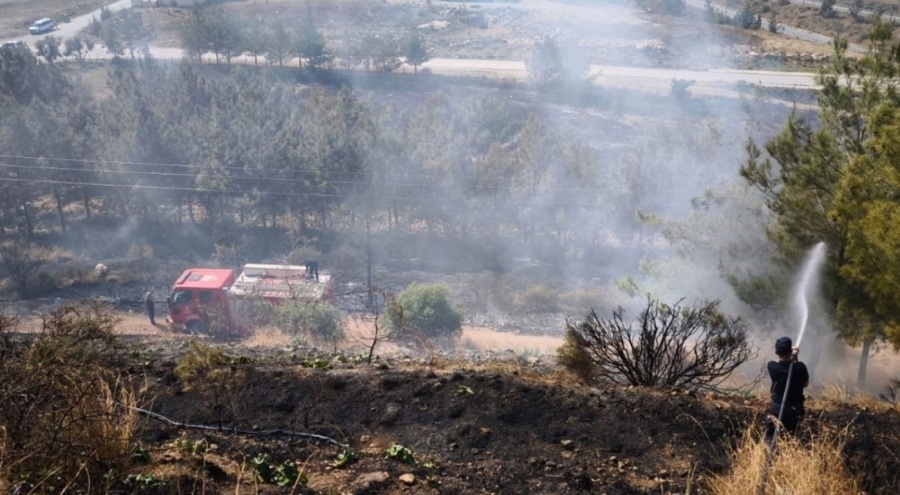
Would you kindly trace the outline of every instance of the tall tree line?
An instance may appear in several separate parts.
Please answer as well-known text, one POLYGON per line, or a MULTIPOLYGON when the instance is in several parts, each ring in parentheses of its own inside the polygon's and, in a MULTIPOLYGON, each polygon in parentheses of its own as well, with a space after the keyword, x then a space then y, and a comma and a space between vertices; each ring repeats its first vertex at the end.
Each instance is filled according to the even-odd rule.
POLYGON ((32 232, 34 202, 51 197, 57 212, 56 228, 64 232, 74 215, 79 220, 99 215, 119 219, 148 218, 213 226, 226 221, 263 227, 298 225, 302 228, 328 228, 336 222, 360 226, 364 215, 382 219, 393 229, 425 227, 429 232, 463 236, 503 233, 529 242, 541 235, 584 235, 574 221, 618 195, 618 185, 597 182, 605 166, 594 149, 551 131, 538 116, 497 96, 475 96, 452 100, 440 93, 410 108, 400 108, 376 99, 364 99, 349 90, 316 89, 302 94, 264 70, 235 68, 227 76, 210 76, 189 61, 170 66, 145 58, 109 72, 108 97, 96 98, 61 76, 58 67, 38 63, 29 52, 5 50, 1 55, 0 144, 3 173, 2 221, 10 233, 20 224, 32 232), (76 214, 68 205, 81 205, 76 214))

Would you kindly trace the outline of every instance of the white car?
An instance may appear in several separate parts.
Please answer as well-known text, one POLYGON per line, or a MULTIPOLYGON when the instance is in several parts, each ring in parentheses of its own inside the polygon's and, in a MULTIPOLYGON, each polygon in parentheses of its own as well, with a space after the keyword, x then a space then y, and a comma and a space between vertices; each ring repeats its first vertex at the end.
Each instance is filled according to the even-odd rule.
POLYGON ((43 18, 34 22, 29 28, 29 32, 33 35, 37 35, 52 31, 56 28, 56 25, 52 19, 48 18, 43 18))

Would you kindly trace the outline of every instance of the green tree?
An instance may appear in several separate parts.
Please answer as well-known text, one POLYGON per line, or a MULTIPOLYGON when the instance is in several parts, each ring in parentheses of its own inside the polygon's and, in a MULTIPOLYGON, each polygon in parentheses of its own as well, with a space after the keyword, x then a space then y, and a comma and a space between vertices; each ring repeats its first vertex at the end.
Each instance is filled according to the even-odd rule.
POLYGON ((745 3, 741 10, 736 13, 733 20, 734 25, 740 28, 745 29, 756 30, 760 29, 762 22, 761 17, 756 12, 750 3, 745 3))
POLYGON ((872 233, 866 222, 872 204, 860 206, 859 183, 847 175, 858 166, 863 178, 874 179, 870 169, 878 169, 879 160, 863 159, 869 150, 876 150, 890 140, 880 127, 892 125, 892 113, 900 101, 894 82, 900 68, 900 61, 894 56, 899 47, 891 44, 892 26, 880 22, 872 31, 870 50, 859 62, 846 57, 847 40, 836 40, 831 64, 820 72, 818 79, 823 88, 818 97, 822 124, 816 128, 803 118, 792 114, 780 135, 766 143, 767 158, 751 141, 748 146, 748 160, 740 172, 746 180, 765 194, 767 205, 776 218, 767 233, 781 251, 780 260, 784 263, 797 263, 808 248, 821 241, 828 245, 825 283, 826 295, 836 318, 837 331, 848 343, 863 345, 857 382, 864 387, 869 351, 875 340, 897 335, 890 331, 890 323, 896 316, 885 312, 890 305, 881 299, 882 292, 860 283, 860 252, 855 250, 886 234, 872 233), (872 137, 884 136, 880 142, 867 143, 872 137), (839 192, 844 199, 838 204, 836 198, 839 192), (862 240, 859 236, 868 231, 862 240))
POLYGON ((839 274, 860 287, 872 304, 871 310, 877 322, 884 325, 883 334, 896 348, 900 347, 900 284, 900 270, 893 268, 900 266, 900 152, 897 135, 900 130, 900 110, 892 105, 882 109, 873 119, 877 124, 872 139, 865 142, 865 152, 850 163, 838 186, 831 217, 846 233, 845 262, 839 274))
POLYGON ((254 66, 258 65, 258 59, 259 55, 264 54, 267 46, 267 36, 264 23, 261 18, 257 17, 249 22, 249 24, 245 29, 242 37, 244 44, 244 49, 254 57, 254 66))
POLYGON ((205 11, 202 26, 202 32, 208 46, 212 49, 215 54, 217 64, 218 64, 220 55, 225 57, 227 63, 230 64, 232 56, 238 53, 243 43, 242 33, 233 19, 222 7, 217 7, 212 9, 205 11))
POLYGON ((778 23, 775 11, 772 12, 768 20, 767 27, 768 31, 776 35, 783 27, 778 23))
POLYGON ((274 22, 268 31, 267 39, 268 38, 266 54, 267 60, 271 63, 277 62, 280 67, 283 67, 285 61, 290 58, 291 48, 291 37, 287 28, 280 19, 274 22))
POLYGON ((377 35, 366 39, 374 43, 368 48, 368 52, 374 62, 374 65, 380 69, 384 74, 389 73, 399 68, 401 64, 399 59, 400 51, 399 44, 396 38, 388 33, 377 35))
POLYGON ((451 337, 458 337, 462 331, 462 315, 459 310, 451 306, 449 299, 449 292, 446 287, 438 284, 425 284, 413 283, 399 294, 396 299, 390 303, 384 314, 384 323, 393 331, 409 336, 413 336, 420 332, 427 338, 451 337))
POLYGON ((51 64, 62 56, 60 49, 61 39, 54 36, 46 36, 46 37, 38 41, 35 46, 38 56, 43 57, 47 62, 51 64))
POLYGON ((403 54, 407 63, 413 65, 414 69, 414 73, 417 73, 418 67, 428 60, 430 57, 424 42, 424 40, 418 32, 419 31, 413 31, 406 39, 403 46, 403 54))
POLYGON ((126 45, 121 32, 118 26, 111 22, 102 22, 100 25, 100 38, 109 53, 112 54, 114 58, 121 58, 125 53, 126 45))
POLYGON ((547 84, 561 82, 579 82, 587 75, 589 67, 586 53, 575 46, 568 46, 560 39, 553 37, 543 37, 533 43, 531 50, 525 61, 525 65, 532 80, 539 84, 547 84))
POLYGON ((76 36, 66 40, 63 55, 67 56, 75 56, 78 61, 83 61, 85 48, 83 40, 80 36, 76 36))
POLYGON ((179 31, 182 44, 190 57, 197 55, 198 60, 202 60, 202 55, 208 48, 208 41, 205 32, 206 28, 206 24, 203 13, 199 7, 195 6, 188 17, 181 24, 179 31))
POLYGON ((120 38, 124 46, 129 52, 130 58, 135 59, 135 51, 142 51, 146 52, 148 45, 153 36, 152 32, 143 22, 143 16, 139 9, 126 9, 116 15, 114 19, 106 22, 112 26, 120 34, 120 38))
POLYGON ((316 23, 310 7, 308 6, 307 11, 300 23, 293 32, 292 40, 299 58, 298 64, 301 69, 304 57, 307 61, 308 68, 314 69, 320 66, 328 60, 325 49, 325 41, 316 23))

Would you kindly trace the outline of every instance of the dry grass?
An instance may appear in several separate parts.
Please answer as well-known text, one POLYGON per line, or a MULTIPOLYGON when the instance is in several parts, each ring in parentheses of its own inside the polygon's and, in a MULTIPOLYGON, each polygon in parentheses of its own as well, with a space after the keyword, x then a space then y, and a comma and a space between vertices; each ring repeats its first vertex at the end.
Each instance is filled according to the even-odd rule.
POLYGON ((890 409, 892 405, 875 395, 857 391, 856 387, 840 381, 836 381, 818 388, 812 398, 813 407, 820 409, 829 409, 849 406, 857 408, 862 408, 870 410, 885 410, 890 409))
POLYGON ((467 348, 482 350, 511 351, 517 354, 544 355, 554 356, 558 348, 562 345, 563 341, 562 337, 521 335, 507 332, 501 332, 487 328, 479 327, 464 327, 461 341, 466 343, 467 348))
POLYGON ((294 341, 295 337, 280 329, 276 328, 267 327, 255 331, 248 337, 241 342, 249 348, 282 348, 290 346, 294 341))
MULTIPOLYGON (((846 439, 846 431, 835 433, 823 433, 807 441, 784 435, 778 439, 777 449, 769 467, 765 495, 776 495, 788 493, 794 495, 856 495, 860 493, 858 480, 852 477, 843 462, 842 452, 846 439)), ((768 449, 759 429, 749 428, 741 443, 731 455, 731 470, 724 475, 710 477, 709 488, 714 495, 745 495, 749 493, 757 493, 766 469, 768 449)))

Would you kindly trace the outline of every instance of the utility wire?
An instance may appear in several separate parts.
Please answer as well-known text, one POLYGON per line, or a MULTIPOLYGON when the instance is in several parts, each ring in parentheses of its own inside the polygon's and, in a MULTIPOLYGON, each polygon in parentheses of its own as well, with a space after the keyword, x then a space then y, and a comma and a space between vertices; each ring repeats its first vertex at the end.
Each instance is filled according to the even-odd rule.
MULTIPOLYGON (((197 178, 197 174, 132 170, 97 170, 67 167, 40 166, 37 170, 59 171, 81 173, 113 174, 131 176, 169 177, 197 178)), ((367 186, 372 185, 410 188, 414 187, 443 189, 444 185, 433 181, 418 183, 381 182, 372 184, 364 181, 332 180, 326 178, 327 173, 318 176, 311 172, 298 171, 290 173, 308 174, 314 179, 322 179, 331 184, 341 184, 367 186)), ((202 177, 212 179, 219 179, 231 181, 268 181, 294 183, 303 183, 304 179, 296 178, 268 177, 253 175, 240 175, 236 176, 217 174, 209 174, 202 177)), ((521 188, 528 185, 523 180, 522 184, 510 183, 509 187, 498 185, 458 185, 457 189, 482 191, 486 190, 505 191, 517 186, 521 188)), ((595 188, 545 188, 541 192, 584 193, 596 192, 595 188)), ((0 163, 0 168, 36 170, 34 166, 4 163, 0 163)), ((609 181, 606 183, 614 183, 617 181, 609 181)))
MULTIPOLYGON (((266 196, 339 198, 345 198, 345 195, 321 193, 266 191, 245 191, 196 188, 143 185, 115 184, 90 182, 90 183, 71 181, 39 179, 4 178, 0 177, 0 182, 25 183, 116 188, 199 193, 230 194, 251 194, 266 196)), ((458 199, 458 202, 477 203, 492 205, 497 204, 505 204, 532 207, 542 206, 557 207, 571 207, 600 208, 604 206, 596 203, 504 200, 497 200, 474 198, 458 199)), ((387 201, 426 202, 441 202, 440 198, 432 196, 419 198, 413 197, 361 196, 365 199, 387 201)), ((457 202, 456 197, 445 201, 457 202)))
MULTIPOLYGON (((0 159, 15 160, 35 160, 55 161, 96 164, 100 165, 109 164, 148 167, 169 167, 195 169, 205 169, 203 165, 154 162, 136 162, 99 159, 84 159, 64 158, 42 157, 0 154, 0 159)), ((351 172, 329 171, 318 174, 314 172, 301 170, 293 170, 292 173, 328 176, 344 176, 368 178, 393 177, 400 177, 406 179, 413 178, 432 179, 445 179, 449 178, 467 180, 479 180, 479 176, 461 175, 452 173, 440 174, 410 173, 368 172, 351 172)), ((215 167, 220 170, 234 170, 244 172, 248 169, 244 167, 223 165, 215 167)), ((614 179, 616 174, 608 174, 607 178, 614 179)))

